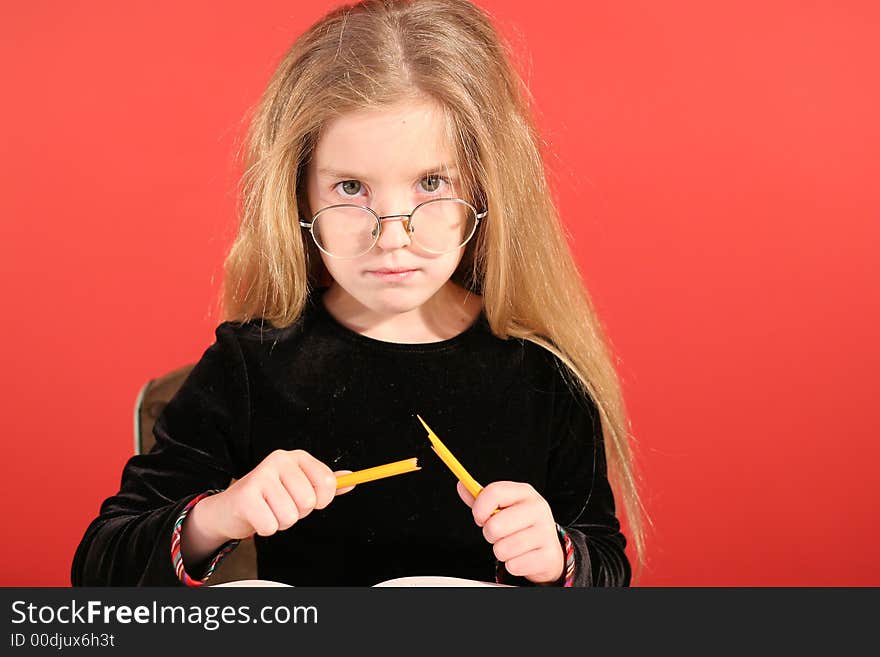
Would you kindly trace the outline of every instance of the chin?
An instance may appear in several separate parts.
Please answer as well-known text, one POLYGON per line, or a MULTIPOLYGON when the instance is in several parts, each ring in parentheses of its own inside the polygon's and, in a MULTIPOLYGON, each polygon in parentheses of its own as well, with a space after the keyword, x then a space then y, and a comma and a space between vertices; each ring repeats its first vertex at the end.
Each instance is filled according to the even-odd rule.
POLYGON ((389 289, 370 295, 361 302, 375 312, 383 314, 400 314, 409 312, 419 307, 429 299, 431 295, 412 290, 398 289, 389 289))
POLYGON ((384 285, 378 288, 360 290, 352 295, 362 304, 374 312, 382 314, 401 314, 417 309, 431 299, 438 291, 429 286, 421 285, 417 286, 407 285, 384 285))

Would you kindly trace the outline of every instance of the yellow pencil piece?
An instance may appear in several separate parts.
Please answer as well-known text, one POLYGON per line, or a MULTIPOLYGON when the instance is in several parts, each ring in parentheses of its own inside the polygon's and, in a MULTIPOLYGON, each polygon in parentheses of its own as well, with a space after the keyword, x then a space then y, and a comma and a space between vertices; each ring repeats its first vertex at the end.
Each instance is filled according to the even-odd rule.
POLYGON ((421 417, 417 414, 416 416, 424 427, 430 436, 432 436, 436 437, 434 433, 421 417))
POLYGON ((414 471, 421 469, 417 462, 417 457, 403 460, 337 476, 337 490, 342 488, 396 475, 414 471))
POLYGON ((442 442, 436 434, 432 431, 421 417, 416 416, 428 432, 428 437, 432 444, 432 449, 441 459, 456 477, 475 498, 483 488, 466 470, 442 442))

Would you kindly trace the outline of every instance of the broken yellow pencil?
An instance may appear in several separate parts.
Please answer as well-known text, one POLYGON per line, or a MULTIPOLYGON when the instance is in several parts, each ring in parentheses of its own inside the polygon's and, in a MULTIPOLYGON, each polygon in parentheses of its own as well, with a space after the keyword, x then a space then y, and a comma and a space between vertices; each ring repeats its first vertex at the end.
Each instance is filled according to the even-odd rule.
POLYGON ((482 486, 471 476, 430 428, 421 417, 417 415, 417 417, 427 431, 429 439, 432 444, 432 448, 435 452, 470 493, 476 498, 482 490, 482 486))
POLYGON ((396 475, 414 471, 421 469, 417 461, 417 457, 403 460, 337 476, 337 490, 342 488, 396 475))

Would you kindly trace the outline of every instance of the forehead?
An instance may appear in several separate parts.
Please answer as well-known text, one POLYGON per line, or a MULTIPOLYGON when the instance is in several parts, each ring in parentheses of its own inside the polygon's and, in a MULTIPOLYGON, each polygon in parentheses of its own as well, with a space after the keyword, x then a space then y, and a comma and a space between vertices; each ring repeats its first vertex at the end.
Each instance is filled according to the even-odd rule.
POLYGON ((374 175, 410 174, 421 167, 430 167, 442 162, 452 165, 455 152, 453 144, 449 143, 446 127, 446 118, 443 108, 429 100, 402 102, 384 109, 350 112, 334 119, 324 126, 313 155, 313 163, 319 168, 347 171, 369 172, 374 175))

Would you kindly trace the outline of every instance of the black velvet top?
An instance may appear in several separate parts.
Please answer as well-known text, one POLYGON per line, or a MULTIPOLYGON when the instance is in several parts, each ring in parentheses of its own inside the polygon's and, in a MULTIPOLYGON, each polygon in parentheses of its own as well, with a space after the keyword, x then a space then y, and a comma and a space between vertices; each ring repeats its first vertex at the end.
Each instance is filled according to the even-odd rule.
MULTIPOLYGON (((231 478, 242 478, 275 449, 304 449, 334 470, 357 470, 417 456, 422 470, 360 485, 283 531, 268 537, 254 536, 259 578, 297 585, 372 585, 390 578, 431 574, 494 582, 496 563, 491 547, 455 490, 456 479, 431 449, 418 413, 482 485, 498 480, 529 482, 549 501, 555 519, 573 539, 576 563, 575 586, 628 586, 631 571, 607 476, 601 427, 593 400, 571 394, 553 355, 529 341, 494 337, 483 314, 465 332, 445 341, 422 344, 396 344, 363 336, 341 325, 324 307, 318 290, 295 325, 279 330, 257 321, 218 325, 215 339, 154 425, 155 445, 149 453, 130 457, 123 470, 120 491, 103 501, 99 515, 89 524, 73 558, 71 577, 73 586, 180 585, 169 554, 174 523, 187 503, 204 490, 227 488, 231 478)), ((509 583, 529 584, 526 579, 509 577, 509 583)))

